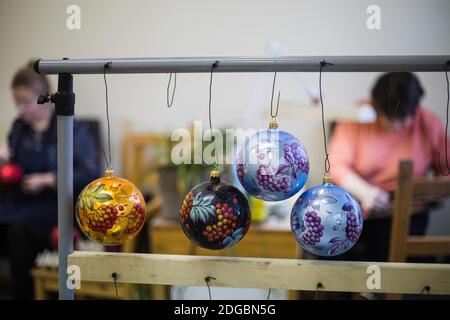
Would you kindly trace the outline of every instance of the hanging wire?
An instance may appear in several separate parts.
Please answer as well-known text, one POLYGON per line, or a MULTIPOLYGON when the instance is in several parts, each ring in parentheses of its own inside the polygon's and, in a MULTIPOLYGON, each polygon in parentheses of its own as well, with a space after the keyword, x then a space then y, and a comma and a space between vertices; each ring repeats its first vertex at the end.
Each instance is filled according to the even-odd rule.
POLYGON ((271 288, 269 288, 267 298, 267 300, 270 300, 271 290, 271 288))
POLYGON ((176 89, 177 75, 175 72, 174 77, 174 82, 173 89, 171 97, 171 99, 169 99, 170 93, 170 87, 172 80, 172 73, 170 73, 170 74, 167 87, 167 93, 166 97, 167 103, 167 107, 170 108, 172 107, 174 100, 175 93, 176 89))
POLYGON ((420 294, 423 295, 430 295, 431 291, 431 287, 427 285, 428 286, 425 286, 422 290, 420 294))
POLYGON ((118 299, 119 298, 118 293, 117 283, 118 275, 116 272, 114 272, 111 274, 111 278, 112 277, 114 282, 116 295, 116 299, 118 299))
POLYGON ((113 62, 107 62, 104 66, 103 75, 104 79, 105 91, 105 103, 107 122, 107 131, 108 151, 108 159, 104 148, 103 149, 103 153, 105 160, 107 168, 111 168, 111 138, 110 125, 109 110, 108 89, 107 81, 106 76, 106 72, 110 67, 112 63, 113 62))
POLYGON ((444 151, 445 149, 445 155, 446 171, 441 168, 440 154, 438 151, 437 155, 437 158, 441 175, 446 176, 450 175, 450 168, 448 156, 448 136, 449 112, 450 92, 450 88, 448 74, 448 68, 450 64, 450 61, 447 61, 445 65, 445 73, 447 88, 447 97, 446 114, 446 118, 445 135, 444 140, 445 146, 444 151))
POLYGON ((322 125, 324 142, 325 158, 325 173, 329 173, 330 169, 330 165, 329 156, 327 148, 327 143, 326 130, 325 123, 324 110, 322 92, 322 68, 328 65, 334 65, 331 63, 329 63, 324 60, 320 62, 319 75, 319 93, 320 97, 321 109, 322 125))
POLYGON ((216 280, 216 278, 208 276, 206 277, 204 278, 206 279, 204 279, 207 286, 209 296, 209 300, 212 300, 211 291, 209 284, 210 281, 212 280, 216 280))
MULTIPOLYGON (((212 91, 213 73, 214 69, 218 67, 219 61, 215 61, 211 66, 210 76, 209 91, 209 102, 208 106, 209 118, 209 124, 211 136, 211 140, 213 136, 212 123, 212 113, 211 109, 212 101, 212 91)), ((215 152, 215 163, 212 164, 215 169, 219 168, 218 167, 218 152, 216 142, 214 138, 215 152)))
POLYGON ((273 102, 275 87, 276 80, 277 74, 277 72, 275 72, 274 75, 272 87, 271 100, 271 115, 272 119, 275 119, 277 117, 279 108, 280 92, 281 91, 278 91, 278 95, 276 109, 274 114, 273 109, 273 102))
POLYGON ((320 289, 324 289, 324 287, 322 283, 320 282, 318 282, 316 286, 316 292, 315 290, 314 300, 318 300, 318 293, 320 289))

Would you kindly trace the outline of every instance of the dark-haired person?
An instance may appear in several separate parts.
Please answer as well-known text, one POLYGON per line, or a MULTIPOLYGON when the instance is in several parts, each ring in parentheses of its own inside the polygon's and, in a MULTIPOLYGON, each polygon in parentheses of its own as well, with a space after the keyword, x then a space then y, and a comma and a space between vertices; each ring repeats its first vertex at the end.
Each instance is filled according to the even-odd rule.
MULTIPOLYGON (((33 286, 30 270, 33 266, 37 252, 50 247, 50 238, 51 230, 57 223, 57 202, 56 179, 57 162, 56 139, 56 117, 51 103, 40 105, 36 103, 39 94, 50 91, 49 84, 47 78, 36 73, 29 65, 17 71, 10 84, 18 115, 11 128, 8 140, 9 152, 3 152, 3 161, 10 161, 20 166, 23 173, 23 180, 20 188, 11 188, 0 192, 0 248, 4 248, 7 257, 9 261, 13 285, 13 298, 28 299, 33 297, 33 286)), ((75 121, 74 128, 74 194, 76 195, 85 185, 98 176, 99 169, 96 160, 95 143, 85 126, 75 121)))
MULTIPOLYGON (((388 207, 396 188, 399 162, 403 160, 412 160, 414 177, 425 177, 432 171, 439 174, 439 165, 435 162, 436 154, 440 152, 441 164, 445 169, 445 129, 440 119, 419 104, 424 92, 421 85, 415 74, 405 72, 384 74, 377 81, 372 91, 371 103, 377 114, 376 123, 341 123, 337 125, 330 144, 331 174, 335 182, 356 196, 362 205, 364 220, 364 229, 358 244, 363 254, 357 259, 375 261, 387 261, 391 222, 388 207)), ((423 235, 426 230, 428 218, 426 206, 412 216, 410 234, 423 235)))

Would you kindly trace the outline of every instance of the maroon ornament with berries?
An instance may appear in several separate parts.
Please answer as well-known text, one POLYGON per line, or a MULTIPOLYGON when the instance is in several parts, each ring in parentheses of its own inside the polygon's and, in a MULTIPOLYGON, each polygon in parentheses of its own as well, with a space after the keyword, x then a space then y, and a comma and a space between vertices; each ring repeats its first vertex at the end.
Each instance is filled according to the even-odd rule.
POLYGON ((243 194, 236 188, 229 184, 221 182, 219 170, 212 170, 210 181, 202 183, 194 187, 186 196, 183 202, 180 214, 180 223, 183 230, 186 235, 192 242, 201 247, 213 250, 218 250, 231 247, 240 241, 245 235, 249 228, 251 220, 251 216, 247 200, 243 194))

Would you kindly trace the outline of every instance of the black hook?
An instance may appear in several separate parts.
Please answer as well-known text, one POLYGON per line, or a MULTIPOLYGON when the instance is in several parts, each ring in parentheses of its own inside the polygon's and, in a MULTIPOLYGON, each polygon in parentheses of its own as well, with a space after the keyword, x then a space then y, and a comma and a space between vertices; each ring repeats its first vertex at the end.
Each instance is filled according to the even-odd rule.
POLYGON ((429 295, 431 292, 431 287, 428 285, 424 287, 421 292, 421 295, 425 295, 423 294, 429 295))
POLYGON ((212 300, 210 286, 209 287, 209 282, 212 280, 216 280, 216 278, 214 277, 208 276, 204 279, 205 281, 208 289, 209 299, 210 300, 212 300))
POLYGON ((316 288, 314 300, 317 300, 319 290, 324 289, 324 287, 322 283, 320 282, 318 282, 316 286, 316 288))
POLYGON ((271 100, 271 116, 274 120, 277 117, 279 108, 280 95, 280 91, 278 91, 278 95, 276 108, 275 115, 273 112, 273 102, 275 87, 276 80, 277 74, 277 72, 275 72, 274 75, 272 87, 271 100))
POLYGON ((174 77, 174 84, 172 93, 171 98, 171 100, 169 100, 170 91, 170 87, 172 79, 172 73, 170 73, 170 74, 167 87, 167 93, 166 97, 167 103, 167 107, 170 108, 172 107, 174 99, 176 88, 177 79, 177 75, 175 72, 174 77))
POLYGON ((116 295, 117 300, 118 298, 118 291, 117 284, 118 274, 115 272, 114 271, 111 275, 111 276, 113 279, 115 287, 116 295))

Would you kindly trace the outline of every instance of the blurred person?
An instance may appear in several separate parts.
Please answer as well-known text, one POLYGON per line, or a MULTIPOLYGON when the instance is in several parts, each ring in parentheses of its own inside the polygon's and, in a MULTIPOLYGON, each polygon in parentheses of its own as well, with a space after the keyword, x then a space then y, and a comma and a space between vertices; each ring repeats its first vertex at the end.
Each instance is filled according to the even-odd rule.
MULTIPOLYGON (((0 193, 0 248, 9 260, 13 289, 12 296, 16 299, 29 299, 33 297, 33 284, 30 272, 38 252, 50 247, 50 238, 52 228, 57 225, 57 192, 56 188, 57 166, 56 116, 51 103, 40 105, 36 103, 40 94, 50 91, 49 83, 47 78, 36 73, 30 65, 20 69, 14 76, 11 83, 12 93, 18 115, 12 125, 9 135, 7 148, 0 148, 0 163, 10 162, 20 166, 23 176, 20 186, 16 188, 4 188, 0 193)), ((74 126, 74 193, 76 197, 83 187, 98 176, 99 168, 96 159, 95 142, 84 125, 75 121, 74 126)))
MULTIPOLYGON (((439 175, 440 169, 435 156, 440 153, 441 166, 445 169, 445 129, 440 119, 420 105, 420 101, 424 94, 424 90, 416 76, 411 73, 401 72, 384 74, 377 81, 372 90, 371 103, 377 114, 377 120, 373 123, 339 123, 336 127, 330 145, 331 176, 336 183, 350 192, 359 200, 363 210, 364 225, 361 237, 354 249, 344 256, 344 260, 357 254, 357 260, 380 261, 387 261, 391 227, 391 203, 397 184, 398 168, 401 160, 412 160, 414 177, 426 177, 431 171, 439 175)), ((429 206, 425 204, 415 206, 415 214, 411 217, 410 234, 415 235, 424 235, 427 227, 429 206)))

